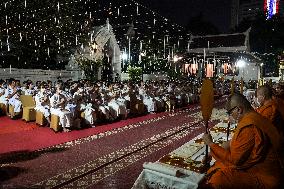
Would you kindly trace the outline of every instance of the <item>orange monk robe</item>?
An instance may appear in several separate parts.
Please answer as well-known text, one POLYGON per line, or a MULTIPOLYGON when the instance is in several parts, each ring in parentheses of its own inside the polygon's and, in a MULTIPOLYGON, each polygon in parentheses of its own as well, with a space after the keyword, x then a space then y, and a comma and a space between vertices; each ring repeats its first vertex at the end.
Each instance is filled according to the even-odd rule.
POLYGON ((279 98, 274 98, 274 100, 277 106, 277 108, 281 114, 281 115, 284 120, 284 100, 283 100, 279 98))
POLYGON ((275 127, 271 123, 256 112, 250 112, 239 121, 238 125, 230 144, 230 149, 226 150, 218 145, 214 144, 210 145, 211 155, 216 161, 215 165, 209 169, 208 174, 212 174, 207 182, 211 187, 220 189, 241 188, 248 188, 252 189, 263 188, 279 188, 280 183, 282 176, 281 171, 280 160, 278 154, 280 147, 280 137, 275 127))
POLYGON ((282 135, 284 134, 284 107, 281 100, 279 99, 271 99, 264 105, 255 110, 257 111, 257 112, 268 119, 269 119, 282 135))
POLYGON ((261 114, 263 116, 269 119, 278 130, 280 134, 282 141, 282 145, 280 153, 280 155, 283 164, 282 167, 284 167, 284 102, 282 99, 275 97, 265 105, 257 109, 257 112, 261 114))
POLYGON ((284 92, 281 92, 281 93, 277 95, 277 97, 284 101, 284 92))

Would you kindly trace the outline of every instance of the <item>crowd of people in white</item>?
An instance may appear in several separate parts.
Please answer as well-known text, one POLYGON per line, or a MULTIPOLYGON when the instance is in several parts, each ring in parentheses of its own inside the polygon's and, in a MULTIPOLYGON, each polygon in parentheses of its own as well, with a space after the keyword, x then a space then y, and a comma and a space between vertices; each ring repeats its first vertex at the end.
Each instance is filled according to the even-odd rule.
POLYGON ((133 84, 130 82, 124 82, 108 83, 101 81, 93 83, 87 80, 74 81, 70 80, 64 82, 60 80, 54 83, 50 81, 43 82, 39 81, 34 84, 32 81, 26 81, 21 84, 19 80, 11 79, 6 81, 0 80, 0 103, 14 107, 14 113, 7 115, 16 120, 21 113, 22 109, 21 107, 22 103, 20 99, 20 95, 32 95, 35 103, 35 110, 42 112, 49 125, 51 113, 59 117, 59 122, 65 132, 73 128, 78 128, 82 126, 76 120, 83 119, 86 124, 94 126, 96 123, 104 121, 112 121, 120 119, 125 119, 131 116, 135 116, 140 114, 153 113, 164 111, 170 111, 176 108, 185 106, 198 100, 198 90, 200 87, 200 83, 193 81, 149 81, 133 84), (132 111, 133 107, 136 111, 132 111))

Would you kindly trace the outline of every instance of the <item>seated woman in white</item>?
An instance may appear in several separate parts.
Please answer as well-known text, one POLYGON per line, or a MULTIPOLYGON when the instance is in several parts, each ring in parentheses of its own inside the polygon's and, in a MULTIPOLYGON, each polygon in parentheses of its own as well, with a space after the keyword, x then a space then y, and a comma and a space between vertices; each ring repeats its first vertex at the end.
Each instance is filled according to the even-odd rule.
POLYGON ((33 84, 30 80, 27 84, 25 89, 24 92, 25 95, 29 95, 34 96, 35 94, 35 92, 33 84))
MULTIPOLYGON (((76 92, 75 92, 73 96, 74 100, 79 108, 80 106, 80 111, 82 111, 84 112, 84 116, 85 122, 87 125, 93 125, 97 119, 95 114, 96 110, 93 106, 94 106, 94 103, 90 102, 86 102, 86 100, 83 100, 84 95, 84 91, 83 88, 78 88, 76 92)), ((94 94, 89 91, 88 94, 91 98, 90 97, 91 101, 94 95, 94 94)))
POLYGON ((145 95, 143 97, 143 102, 146 107, 148 112, 151 113, 153 113, 157 111, 157 103, 153 96, 149 94, 151 93, 147 90, 145 95))
POLYGON ((76 112, 76 104, 74 102, 73 96, 69 90, 69 88, 65 88, 65 91, 61 93, 65 96, 66 101, 65 108, 65 110, 67 110, 72 113, 73 118, 74 117, 76 113, 75 110, 76 112))
POLYGON ((36 105, 34 109, 37 111, 42 112, 44 116, 48 122, 49 125, 50 123, 50 105, 49 98, 46 92, 46 90, 44 86, 41 86, 41 88, 39 92, 35 95, 35 99, 36 105))
POLYGON ((6 88, 4 86, 5 83, 2 79, 0 82, 0 103, 6 105, 7 106, 8 102, 7 95, 8 97, 8 93, 4 92, 6 91, 6 88))
POLYGON ((61 87, 58 87, 55 94, 50 98, 50 102, 51 108, 50 110, 52 115, 53 114, 59 116, 59 120, 64 132, 68 132, 71 126, 71 120, 72 122, 71 116, 71 112, 65 109, 66 99, 66 98, 62 93, 61 87))
POLYGON ((118 100, 118 95, 116 92, 115 94, 112 98, 108 104, 108 106, 112 108, 115 112, 115 118, 116 118, 122 115, 124 119, 125 118, 127 117, 127 110, 126 105, 122 102, 118 100))
POLYGON ((9 85, 5 92, 7 95, 7 97, 9 105, 13 106, 14 108, 14 112, 11 113, 13 114, 9 116, 14 119, 15 115, 19 115, 20 111, 21 113, 21 108, 22 104, 20 100, 20 92, 21 92, 15 85, 15 81, 13 80, 9 82, 9 85))
POLYGON ((101 111, 104 115, 107 121, 108 120, 111 118, 112 118, 110 111, 110 107, 107 105, 108 103, 106 94, 102 92, 101 95, 102 96, 98 99, 96 101, 99 111, 101 111))

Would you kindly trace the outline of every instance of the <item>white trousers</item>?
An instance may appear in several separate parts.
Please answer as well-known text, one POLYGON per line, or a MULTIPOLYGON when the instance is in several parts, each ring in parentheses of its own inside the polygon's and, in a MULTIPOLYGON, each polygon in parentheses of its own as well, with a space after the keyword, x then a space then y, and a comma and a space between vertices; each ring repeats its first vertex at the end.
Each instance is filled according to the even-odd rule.
POLYGON ((12 98, 13 99, 9 99, 9 104, 13 106, 14 107, 14 111, 15 113, 19 113, 21 110, 21 106, 22 104, 20 100, 12 98))
POLYGON ((45 118, 48 118, 50 115, 50 109, 46 106, 36 106, 34 109, 37 111, 42 112, 45 118))
POLYGON ((6 98, 3 96, 1 96, 0 99, 0 103, 5 104, 7 107, 8 103, 7 98, 6 98))

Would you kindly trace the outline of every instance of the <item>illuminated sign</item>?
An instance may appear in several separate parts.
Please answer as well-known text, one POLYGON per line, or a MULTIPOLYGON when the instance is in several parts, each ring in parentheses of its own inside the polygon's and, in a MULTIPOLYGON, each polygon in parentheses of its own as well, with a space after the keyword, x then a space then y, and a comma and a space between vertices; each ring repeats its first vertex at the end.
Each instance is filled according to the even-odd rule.
POLYGON ((264 11, 266 12, 266 16, 268 20, 269 19, 273 17, 272 16, 278 13, 279 9, 279 4, 280 0, 265 0, 264 3, 264 11))

